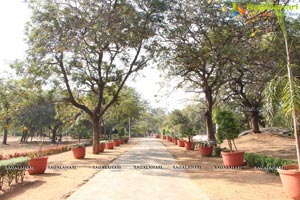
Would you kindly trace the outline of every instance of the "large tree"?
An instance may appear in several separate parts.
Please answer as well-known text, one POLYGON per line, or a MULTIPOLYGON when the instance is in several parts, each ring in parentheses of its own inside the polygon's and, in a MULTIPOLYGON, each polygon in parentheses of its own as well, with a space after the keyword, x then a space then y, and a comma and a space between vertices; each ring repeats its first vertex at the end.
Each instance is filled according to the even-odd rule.
MULTIPOLYGON (((240 109, 251 122, 253 133, 260 133, 259 125, 264 126, 266 121, 263 118, 263 114, 266 113, 266 106, 263 110, 263 101, 265 96, 263 92, 268 82, 279 74, 285 74, 285 68, 281 68, 285 64, 285 60, 281 58, 285 56, 284 41, 281 40, 280 36, 282 35, 280 27, 277 22, 277 18, 274 11, 270 10, 248 10, 248 14, 242 18, 238 18, 237 23, 242 21, 245 23, 240 23, 239 28, 240 35, 237 47, 239 50, 239 54, 233 57, 232 62, 236 67, 236 70, 231 74, 232 80, 226 85, 226 89, 230 90, 230 94, 225 97, 225 99, 232 99, 239 104, 240 109)), ((291 34, 290 38, 293 38, 293 43, 296 44, 295 36, 291 34)), ((294 59, 300 56, 294 55, 294 59)))
POLYGON ((65 92, 65 100, 88 114, 93 123, 93 154, 99 154, 100 125, 104 114, 117 100, 121 90, 128 78, 130 76, 145 67, 152 56, 155 31, 157 26, 157 22, 161 21, 166 1, 152 0, 143 1, 139 0, 92 0, 88 1, 66 0, 30 0, 29 4, 33 15, 27 27, 28 42, 29 46, 26 72, 40 82, 48 81, 48 88, 50 85, 49 80, 57 87, 63 88, 65 92), (88 103, 85 96, 89 94, 88 103))
POLYGON ((231 79, 224 87, 224 89, 221 95, 223 102, 234 104, 236 105, 236 111, 244 113, 247 120, 251 125, 253 133, 260 133, 259 126, 266 126, 262 116, 263 112, 262 111, 264 95, 264 90, 267 82, 273 78, 278 71, 278 65, 276 65, 273 59, 275 55, 269 52, 270 48, 271 47, 265 48, 261 45, 263 41, 261 36, 255 36, 255 38, 248 38, 247 36, 249 32, 245 31, 243 42, 239 43, 240 54, 235 57, 232 61, 232 65, 235 66, 235 70, 230 73, 231 79))
POLYGON ((164 29, 163 35, 165 44, 162 50, 164 54, 164 61, 163 67, 168 72, 168 76, 173 77, 181 77, 181 82, 177 86, 186 88, 191 91, 202 93, 205 100, 206 111, 204 114, 206 121, 206 127, 208 138, 215 141, 215 131, 212 119, 212 115, 213 107, 217 101, 218 93, 221 86, 228 81, 226 74, 234 68, 230 64, 232 55, 238 54, 238 49, 235 48, 236 40, 238 34, 235 30, 235 24, 226 18, 229 14, 225 12, 221 12, 221 5, 216 4, 208 5, 206 1, 196 0, 198 1, 174 1, 171 5, 171 10, 168 16, 168 21, 164 29))

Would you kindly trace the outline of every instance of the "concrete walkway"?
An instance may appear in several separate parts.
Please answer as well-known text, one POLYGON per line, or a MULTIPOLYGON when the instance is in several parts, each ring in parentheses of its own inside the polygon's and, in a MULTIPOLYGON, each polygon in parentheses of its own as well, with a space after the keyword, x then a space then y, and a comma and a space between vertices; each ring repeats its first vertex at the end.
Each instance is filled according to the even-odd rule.
MULTIPOLYGON (((158 139, 150 138, 145 138, 129 151, 121 156, 112 163, 110 165, 111 168, 118 168, 116 169, 107 169, 103 170, 98 173, 68 198, 68 200, 151 200, 157 199, 166 200, 183 199, 196 200, 209 200, 208 196, 202 192, 200 188, 193 182, 183 170, 179 170, 173 169, 180 167, 176 162, 172 155, 168 152, 162 143, 158 139)), ((108 167, 106 166, 95 166, 95 168, 108 167)))

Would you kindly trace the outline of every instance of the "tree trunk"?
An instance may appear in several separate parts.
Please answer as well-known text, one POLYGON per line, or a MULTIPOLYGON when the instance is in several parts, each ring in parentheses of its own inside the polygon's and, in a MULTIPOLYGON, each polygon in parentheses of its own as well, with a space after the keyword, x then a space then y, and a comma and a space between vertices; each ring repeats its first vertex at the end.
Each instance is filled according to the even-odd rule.
POLYGON ((21 143, 22 143, 26 142, 27 138, 28 130, 23 130, 21 139, 21 143))
MULTIPOLYGON (((31 133, 31 143, 33 141, 34 133, 31 133)), ((26 143, 28 139, 28 138, 27 136, 26 143)))
POLYGON ((212 110, 213 104, 211 88, 207 87, 205 93, 207 105, 207 110, 205 114, 206 124, 207 135, 208 139, 214 141, 216 140, 215 135, 215 131, 212 118, 212 110))
POLYGON ((261 131, 259 129, 259 115, 258 111, 254 110, 256 111, 251 111, 251 115, 252 131, 254 133, 261 133, 261 131))
POLYGON ((99 154, 99 144, 100 134, 100 130, 99 126, 100 118, 96 113, 94 113, 93 118, 93 154, 99 154))
MULTIPOLYGON (((52 134, 52 143, 56 143, 57 136, 59 132, 59 130, 62 124, 61 122, 59 122, 55 123, 55 124, 51 129, 51 125, 50 128, 50 130, 52 134)), ((61 135, 59 137, 61 142, 61 135)))
POLYGON ((206 120, 206 126, 208 139, 211 140, 215 141, 215 132, 213 123, 212 118, 212 112, 208 110, 207 110, 205 114, 206 120))
POLYGON ((52 131, 52 142, 53 144, 56 143, 57 131, 58 130, 54 129, 52 131))
POLYGON ((6 146, 7 143, 8 131, 5 127, 4 130, 3 140, 2 144, 5 144, 6 146))

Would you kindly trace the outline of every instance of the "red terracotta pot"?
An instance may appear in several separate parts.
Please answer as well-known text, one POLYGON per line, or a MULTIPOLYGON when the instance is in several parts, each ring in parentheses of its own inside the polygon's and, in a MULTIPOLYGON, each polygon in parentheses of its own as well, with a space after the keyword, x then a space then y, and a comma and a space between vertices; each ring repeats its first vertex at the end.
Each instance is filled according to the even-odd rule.
POLYGON ((199 152, 201 156, 211 156, 213 151, 213 146, 208 146, 210 147, 206 146, 199 146, 199 152))
POLYGON ((120 146, 119 140, 117 139, 118 140, 114 140, 114 146, 120 146))
POLYGON ((284 168, 282 169, 278 169, 278 170, 283 187, 287 194, 290 198, 296 200, 300 200, 300 171, 298 171, 298 165, 287 165, 282 167, 284 168))
POLYGON ((105 147, 105 143, 99 143, 99 152, 104 152, 105 147))
POLYGON ((114 149, 114 142, 107 142, 106 144, 106 148, 109 149, 114 149))
POLYGON ((45 157, 41 157, 31 158, 28 165, 29 167, 30 168, 26 171, 31 175, 38 174, 43 174, 45 171, 47 167, 47 162, 48 158, 46 155, 45 157))
POLYGON ((245 162, 244 161, 244 153, 246 152, 242 151, 237 151, 235 152, 221 152, 223 160, 223 162, 224 166, 229 167, 239 166, 243 166, 245 162))
POLYGON ((72 150, 74 157, 74 158, 79 159, 81 159, 85 157, 86 149, 86 147, 78 147, 80 148, 76 148, 72 149, 72 150))
POLYGON ((178 140, 177 143, 179 147, 184 147, 185 145, 185 140, 178 140))
POLYGON ((185 144, 186 151, 187 150, 193 150, 192 147, 192 142, 190 142, 186 141, 185 144))
POLYGON ((171 143, 173 138, 169 136, 168 141, 169 139, 169 143, 170 141, 171 143))
POLYGON ((166 140, 166 136, 164 134, 163 139, 164 140, 166 140))
POLYGON ((176 146, 177 144, 177 138, 173 138, 172 141, 176 146))

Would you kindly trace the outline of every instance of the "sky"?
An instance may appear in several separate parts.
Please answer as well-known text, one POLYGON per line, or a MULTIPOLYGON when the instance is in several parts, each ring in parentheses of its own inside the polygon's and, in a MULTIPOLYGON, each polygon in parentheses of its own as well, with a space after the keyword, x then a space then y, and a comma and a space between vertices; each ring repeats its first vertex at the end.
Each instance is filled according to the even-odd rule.
MULTIPOLYGON (((9 70, 9 64, 18 59, 22 60, 25 56, 26 45, 25 40, 25 23, 30 20, 30 13, 25 3, 21 0, 0 0, 0 24, 1 28, 0 35, 0 73, 9 70)), ((183 90, 178 90, 170 94, 175 83, 172 83, 170 88, 161 88, 159 83, 164 80, 160 76, 160 72, 155 67, 143 69, 140 76, 133 82, 133 81, 128 82, 128 85, 135 88, 140 93, 142 98, 149 102, 151 107, 155 108, 162 107, 170 112, 175 109, 183 109, 187 103, 186 97, 192 95, 186 94, 183 90)), ((163 85, 166 86, 165 82, 163 85)))
POLYGON ((20 0, 0 0, 0 23, 1 27, 0 36, 0 65, 1 71, 5 70, 8 65, 17 58, 21 60, 24 56, 24 52, 26 48, 26 45, 24 41, 24 28, 25 24, 29 19, 29 13, 26 5, 20 0))

